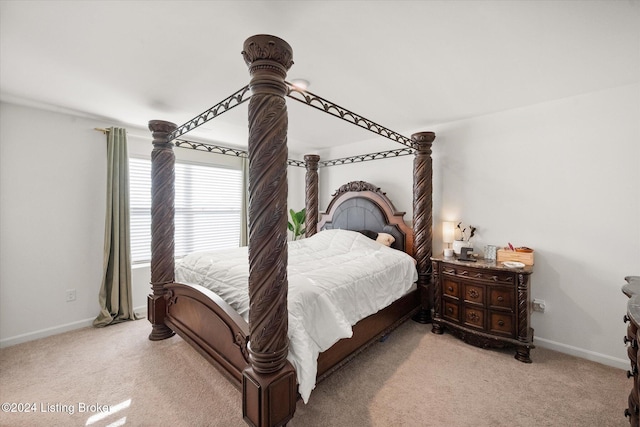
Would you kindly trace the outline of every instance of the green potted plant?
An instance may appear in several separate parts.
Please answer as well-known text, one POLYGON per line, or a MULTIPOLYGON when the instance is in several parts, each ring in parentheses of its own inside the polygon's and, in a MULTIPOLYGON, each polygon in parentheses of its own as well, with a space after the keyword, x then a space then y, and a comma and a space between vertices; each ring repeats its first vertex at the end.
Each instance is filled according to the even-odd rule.
POLYGON ((289 210, 291 221, 288 221, 288 228, 293 234, 293 240, 297 240, 299 237, 304 235, 306 231, 305 225, 306 215, 306 208, 304 208, 300 211, 296 212, 292 209, 289 210))

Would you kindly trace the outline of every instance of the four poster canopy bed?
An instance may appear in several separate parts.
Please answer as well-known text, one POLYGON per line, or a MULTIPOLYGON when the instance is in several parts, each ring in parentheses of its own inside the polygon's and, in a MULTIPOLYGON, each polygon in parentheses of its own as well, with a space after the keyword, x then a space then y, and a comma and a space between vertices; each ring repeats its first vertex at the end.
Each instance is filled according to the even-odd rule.
POLYGON ((158 120, 148 122, 153 135, 152 168, 152 227, 151 294, 148 299, 148 314, 152 327, 150 340, 163 340, 177 333, 220 369, 243 391, 243 417, 248 424, 256 426, 284 426, 293 416, 298 397, 306 402, 315 384, 410 317, 425 323, 429 321, 432 230, 431 144, 436 136, 431 132, 416 133, 408 139, 306 91, 290 86, 284 77, 293 63, 291 46, 275 36, 259 35, 246 39, 242 53, 252 75, 249 85, 182 126, 158 120), (174 146, 179 136, 249 99, 249 213, 249 248, 213 253, 191 254, 177 263, 174 259, 174 146), (413 225, 409 227, 402 212, 398 212, 383 191, 368 182, 356 181, 343 185, 335 193, 324 214, 318 214, 318 167, 346 163, 341 160, 322 162, 316 154, 306 155, 306 239, 287 243, 287 152, 287 113, 285 95, 404 145, 403 150, 359 156, 357 162, 392 155, 414 154, 413 189, 413 225), (371 232, 389 237, 390 248, 364 235, 371 232))

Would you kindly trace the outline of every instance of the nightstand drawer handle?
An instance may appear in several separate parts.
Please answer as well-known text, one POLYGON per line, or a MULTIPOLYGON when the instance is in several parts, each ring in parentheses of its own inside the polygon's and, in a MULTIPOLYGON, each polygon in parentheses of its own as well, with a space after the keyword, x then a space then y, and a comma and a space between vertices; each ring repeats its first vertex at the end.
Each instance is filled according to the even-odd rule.
POLYGON ((638 347, 638 344, 636 339, 630 339, 629 337, 625 336, 623 339, 624 344, 626 344, 631 343, 631 347, 635 349, 638 347))
POLYGON ((637 367, 634 365, 631 370, 632 371, 627 371, 626 374, 627 378, 631 378, 632 376, 636 376, 637 374, 637 367))
POLYGON ((452 292, 453 291, 453 287, 450 286, 447 288, 449 292, 452 292))
POLYGON ((630 318, 625 314, 623 318, 623 322, 626 323, 630 321, 630 318))
POLYGON ((505 299, 501 296, 500 296, 496 299, 500 302, 503 302, 504 300, 505 299))
POLYGON ((503 320, 499 320, 498 323, 498 325, 502 327, 503 325, 504 327, 505 322, 503 320))
POLYGON ((449 313, 453 313, 453 309, 450 307, 449 306, 447 310, 449 313))

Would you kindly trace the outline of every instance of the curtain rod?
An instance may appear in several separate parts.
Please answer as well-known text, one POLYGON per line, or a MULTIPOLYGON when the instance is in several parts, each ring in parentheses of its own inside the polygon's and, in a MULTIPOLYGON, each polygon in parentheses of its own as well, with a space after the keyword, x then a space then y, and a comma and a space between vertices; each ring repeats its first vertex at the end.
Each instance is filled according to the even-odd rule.
POLYGON ((110 130, 111 129, 99 128, 94 128, 94 130, 101 132, 104 134, 107 134, 110 130))

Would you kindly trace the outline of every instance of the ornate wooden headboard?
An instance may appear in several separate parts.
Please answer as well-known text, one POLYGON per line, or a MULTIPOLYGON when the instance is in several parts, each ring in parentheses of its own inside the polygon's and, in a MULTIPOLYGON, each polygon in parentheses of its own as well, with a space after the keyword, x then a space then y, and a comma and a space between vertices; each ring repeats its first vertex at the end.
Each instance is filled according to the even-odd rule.
POLYGON ((325 213, 321 214, 317 227, 318 231, 326 229, 344 229, 356 231, 365 230, 388 233, 394 236, 395 240, 392 247, 414 256, 413 240, 413 230, 404 221, 404 212, 398 212, 391 201, 381 189, 365 181, 353 181, 341 186, 333 195, 333 198, 329 204, 325 213))

